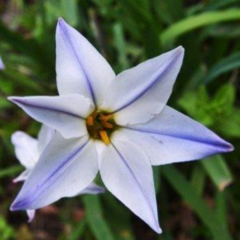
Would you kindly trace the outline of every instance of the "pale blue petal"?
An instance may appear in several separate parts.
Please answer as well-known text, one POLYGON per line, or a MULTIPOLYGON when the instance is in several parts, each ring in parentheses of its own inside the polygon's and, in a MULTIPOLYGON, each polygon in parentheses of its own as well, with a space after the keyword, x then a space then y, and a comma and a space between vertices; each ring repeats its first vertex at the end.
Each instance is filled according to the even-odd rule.
POLYGON ((143 124, 133 125, 123 128, 122 132, 126 134, 130 141, 131 141, 138 145, 148 156, 152 165, 161 165, 170 163, 187 161, 204 158, 211 155, 219 153, 228 152, 233 150, 233 146, 229 143, 225 141, 204 126, 179 112, 167 106, 166 106, 161 113, 157 115, 147 123, 143 124))
POLYGON ((5 66, 0 56, 0 70, 4 70, 5 68, 5 66))
POLYGON ((31 169, 26 169, 28 170, 25 170, 17 177, 12 180, 13 183, 21 182, 26 180, 29 176, 31 169))
POLYGON ((28 222, 32 222, 32 220, 33 220, 35 216, 36 210, 27 210, 26 213, 27 211, 28 218, 28 222))
POLYGON ((112 143, 103 153, 100 166, 100 173, 103 181, 108 190, 132 211, 158 233, 161 232, 158 221, 157 207, 154 186, 152 169, 146 155, 142 152, 140 148, 126 139, 122 139, 117 132, 112 138, 112 143))
POLYGON ((62 138, 60 134, 56 133, 53 139, 45 149, 36 165, 30 174, 17 197, 11 206, 11 210, 20 210, 37 209, 48 205, 56 201, 61 198, 75 195, 87 187, 94 179, 98 171, 98 157, 94 142, 87 137, 67 139, 62 138))
POLYGON ((91 194, 93 195, 103 193, 105 192, 105 189, 102 187, 101 187, 94 183, 91 183, 88 187, 78 193, 78 195, 87 194, 91 194))
POLYGON ((89 41, 73 28, 66 23, 63 19, 59 19, 56 32, 56 62, 57 82, 58 90, 60 95, 76 93, 81 94, 90 99, 96 104, 101 104, 106 87, 114 78, 115 74, 110 66, 97 50, 93 47, 89 41))
POLYGON ((38 148, 40 153, 42 153, 45 148, 49 143, 52 139, 55 133, 55 130, 46 126, 47 125, 42 125, 42 126, 39 132, 38 137, 38 148))
POLYGON ((72 94, 73 95, 68 95, 52 97, 10 97, 9 100, 10 100, 19 106, 27 113, 36 120, 60 132, 65 138, 80 137, 86 134, 87 131, 84 118, 88 116, 94 109, 93 105, 90 100, 80 95, 72 94))
POLYGON ((21 131, 17 131, 13 133, 11 137, 11 141, 14 147, 15 154, 17 158, 23 166, 27 169, 31 169, 36 163, 39 157, 38 145, 38 141, 27 134, 21 131))
POLYGON ((170 96, 177 76, 183 61, 184 50, 181 46, 171 51, 149 60, 133 68, 119 74, 113 82, 108 87, 103 104, 101 108, 115 113, 115 119, 118 124, 123 125, 142 123, 146 122, 160 112, 166 104, 170 96))

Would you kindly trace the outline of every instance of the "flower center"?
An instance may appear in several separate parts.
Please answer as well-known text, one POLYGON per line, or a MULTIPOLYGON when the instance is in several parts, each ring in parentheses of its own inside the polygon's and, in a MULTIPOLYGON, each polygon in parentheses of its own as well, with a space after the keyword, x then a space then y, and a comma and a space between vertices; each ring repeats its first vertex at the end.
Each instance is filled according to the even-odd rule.
POLYGON ((106 112, 97 112, 96 110, 88 116, 86 120, 86 125, 89 135, 94 139, 102 140, 106 145, 110 144, 110 137, 111 135, 118 127, 114 120, 113 115, 106 112))

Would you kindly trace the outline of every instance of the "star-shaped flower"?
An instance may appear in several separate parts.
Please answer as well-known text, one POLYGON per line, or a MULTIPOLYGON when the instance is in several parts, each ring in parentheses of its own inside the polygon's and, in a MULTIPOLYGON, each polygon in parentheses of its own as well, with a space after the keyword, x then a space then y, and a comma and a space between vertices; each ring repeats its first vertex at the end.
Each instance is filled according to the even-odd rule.
MULTIPOLYGON (((54 136, 55 130, 49 128, 43 125, 40 131, 37 139, 33 138, 24 132, 18 131, 12 134, 11 140, 14 147, 16 157, 25 168, 25 169, 18 177, 13 180, 14 183, 27 180, 32 170, 38 161, 40 156, 44 149, 48 144, 54 136)), ((90 185, 73 196, 77 195, 88 194, 95 194, 104 193, 104 188, 100 187, 93 183, 90 184, 90 185)), ((32 221, 35 215, 35 210, 27 210, 27 214, 30 222, 32 221)), ((67 197, 72 197, 71 195, 67 197)))
POLYGON ((145 62, 116 76, 109 64, 85 38, 60 18, 57 26, 56 37, 56 61, 57 85, 60 96, 52 97, 11 97, 10 100, 18 105, 36 120, 54 129, 58 132, 44 151, 28 179, 11 207, 12 210, 36 209, 47 205, 65 196, 73 195, 86 187, 92 182, 99 170, 102 180, 109 191, 159 234, 161 230, 158 222, 157 206, 151 165, 159 165, 198 159, 221 152, 227 152, 233 150, 232 146, 202 125, 166 105, 172 91, 175 80, 182 64, 184 49, 180 47, 145 62))

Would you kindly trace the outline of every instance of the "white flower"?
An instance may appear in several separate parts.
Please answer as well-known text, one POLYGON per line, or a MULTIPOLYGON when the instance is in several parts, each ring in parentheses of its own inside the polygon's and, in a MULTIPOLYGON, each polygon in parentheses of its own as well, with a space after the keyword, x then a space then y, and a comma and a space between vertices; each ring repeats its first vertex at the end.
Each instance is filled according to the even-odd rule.
POLYGON ((54 129, 58 132, 43 152, 38 162, 11 207, 12 210, 33 209, 45 206, 65 196, 73 195, 86 187, 93 181, 99 170, 102 180, 109 191, 113 194, 138 216, 157 232, 161 232, 158 221, 158 217, 152 170, 151 165, 159 165, 198 159, 221 152, 227 152, 233 149, 231 145, 200 124, 166 105, 171 93, 176 78, 182 64, 184 49, 180 47, 143 63, 116 76, 109 64, 85 38, 60 18, 57 28, 56 37, 56 56, 57 85, 60 96, 54 97, 11 97, 10 100, 18 105, 36 120, 54 129))
POLYGON ((1 55, 0 58, 0 70, 4 70, 5 68, 5 66, 1 58, 1 55))
MULTIPOLYGON (((44 149, 48 144, 54 136, 55 130, 49 128, 43 125, 40 131, 37 139, 33 138, 24 132, 18 131, 12 134, 11 140, 14 147, 16 157, 25 168, 25 170, 18 177, 13 180, 14 183, 27 180, 32 170, 38 161, 40 156, 44 149)), ((89 186, 78 193, 74 195, 89 194, 96 194, 104 192, 104 188, 100 187, 93 183, 92 182, 89 186)), ((35 210, 28 209, 27 212, 29 218, 29 222, 31 222, 35 215, 35 210)))

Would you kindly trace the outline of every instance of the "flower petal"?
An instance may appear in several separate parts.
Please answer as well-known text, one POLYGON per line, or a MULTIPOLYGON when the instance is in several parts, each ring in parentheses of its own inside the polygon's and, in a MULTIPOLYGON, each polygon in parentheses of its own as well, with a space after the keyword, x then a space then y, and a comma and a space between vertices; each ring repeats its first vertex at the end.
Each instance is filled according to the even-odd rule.
POLYGON ((232 145, 225 141, 201 124, 184 115, 168 106, 166 106, 161 113, 156 116, 146 124, 133 125, 122 129, 123 133, 125 133, 129 139, 131 141, 138 145, 148 156, 152 165, 161 165, 176 162, 180 162, 204 158, 210 155, 233 150, 232 145))
POLYGON ((13 183, 21 182, 26 180, 28 177, 31 171, 30 167, 29 169, 25 170, 17 177, 12 180, 13 183))
POLYGON ((57 57, 56 62, 57 82, 58 90, 60 95, 76 93, 81 94, 91 99, 96 104, 100 104, 107 85, 115 78, 115 74, 110 66, 97 50, 93 47, 89 41, 73 28, 66 23, 63 19, 59 19, 56 32, 56 55, 57 57))
POLYGON ((49 143, 53 137, 55 133, 55 130, 46 126, 47 125, 42 125, 42 126, 39 132, 38 137, 38 148, 40 153, 42 153, 45 148, 49 143))
POLYGON ((87 137, 68 139, 64 139, 60 134, 56 133, 53 139, 45 149, 36 165, 30 174, 17 197, 11 206, 11 210, 24 210, 40 208, 48 205, 63 197, 74 196, 88 186, 92 182, 96 175, 98 170, 98 156, 95 147, 94 142, 87 137))
POLYGON ((115 80, 109 85, 103 104, 101 108, 109 111, 115 112, 115 119, 118 124, 123 125, 141 123, 147 122, 149 119, 153 118, 154 114, 158 114, 163 108, 170 97, 175 80, 182 64, 184 53, 184 49, 181 47, 178 48, 147 61, 133 68, 123 72, 117 76, 115 80))
POLYGON ((159 227, 156 200, 154 186, 152 169, 146 155, 142 152, 140 148, 131 142, 121 138, 118 133, 112 137, 112 143, 103 153, 100 166, 100 173, 104 183, 110 192, 114 195, 139 217, 158 233, 162 232, 159 227))
POLYGON ((80 137, 86 134, 87 131, 84 118, 88 116, 94 109, 92 104, 90 100, 80 95, 72 94, 73 95, 68 95, 52 97, 10 97, 9 99, 13 102, 19 106, 27 113, 36 120, 58 131, 66 138, 80 137))
MULTIPOLYGON (((15 154, 17 158, 20 162, 26 169, 30 169, 34 166, 37 161, 39 157, 38 146, 38 141, 27 134, 23 132, 20 131, 14 132, 11 137, 11 141, 14 146, 15 154)), ((17 181, 22 181, 18 179, 17 181)))
POLYGON ((77 195, 87 194, 91 194, 93 195, 101 193, 104 193, 105 191, 106 190, 102 187, 101 187, 94 183, 91 183, 90 185, 78 193, 77 195))
POLYGON ((4 70, 5 68, 5 66, 0 56, 0 70, 4 70))
POLYGON ((28 222, 32 222, 32 220, 33 220, 35 216, 36 210, 27 210, 26 213, 27 211, 28 218, 28 222))

